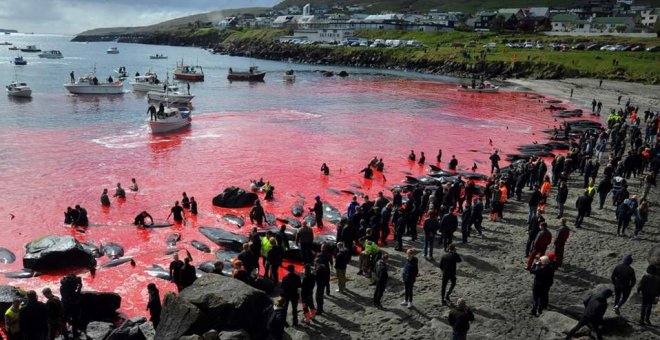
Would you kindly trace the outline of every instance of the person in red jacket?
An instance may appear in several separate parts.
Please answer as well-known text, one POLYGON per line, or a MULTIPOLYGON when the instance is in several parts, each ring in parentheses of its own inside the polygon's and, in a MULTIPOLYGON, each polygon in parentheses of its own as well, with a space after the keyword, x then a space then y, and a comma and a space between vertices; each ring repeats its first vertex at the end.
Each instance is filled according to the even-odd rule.
POLYGON ((536 257, 544 255, 548 247, 552 241, 552 237, 551 233, 547 229, 547 223, 543 222, 539 224, 540 230, 535 239, 532 245, 532 250, 530 253, 526 269, 529 271, 536 257))
POLYGON ((570 230, 566 224, 566 219, 562 218, 561 222, 562 226, 558 229, 556 237, 553 244, 554 246, 554 251, 556 258, 556 267, 559 268, 563 265, 564 250, 565 244, 570 234, 570 230))

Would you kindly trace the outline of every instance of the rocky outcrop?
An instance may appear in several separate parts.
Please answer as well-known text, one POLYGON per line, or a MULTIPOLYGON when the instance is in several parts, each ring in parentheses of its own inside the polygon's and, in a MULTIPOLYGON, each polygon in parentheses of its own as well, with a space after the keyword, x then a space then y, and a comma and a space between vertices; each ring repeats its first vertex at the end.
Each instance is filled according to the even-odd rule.
POLYGON ((236 187, 232 186, 227 188, 220 194, 214 197, 212 201, 213 205, 228 208, 236 208, 247 207, 252 206, 258 197, 255 193, 244 191, 246 190, 236 187))
POLYGON ((109 334, 113 331, 113 324, 108 322, 96 322, 96 321, 88 324, 85 332, 87 339, 92 340, 105 340, 109 334))
POLYGON ((149 323, 145 317, 137 317, 135 318, 127 319, 117 328, 113 331, 111 333, 105 340, 149 340, 154 339, 153 332, 153 328, 150 322, 149 323))
POLYGON ((86 252, 79 242, 71 236, 46 236, 32 241, 25 246, 26 253, 23 259, 23 266, 29 269, 43 271, 74 267, 90 268, 96 266, 96 261, 90 253, 86 252))
POLYGON ((211 328, 206 316, 198 307, 182 298, 171 293, 167 293, 164 297, 160 323, 156 330, 156 334, 155 338, 161 340, 176 340, 185 335, 198 334, 202 334, 211 328))
POLYGON ((81 293, 81 302, 82 314, 85 320, 92 321, 101 321, 112 320, 117 316, 117 311, 121 306, 122 297, 118 294, 110 292, 97 292, 85 291, 81 293))

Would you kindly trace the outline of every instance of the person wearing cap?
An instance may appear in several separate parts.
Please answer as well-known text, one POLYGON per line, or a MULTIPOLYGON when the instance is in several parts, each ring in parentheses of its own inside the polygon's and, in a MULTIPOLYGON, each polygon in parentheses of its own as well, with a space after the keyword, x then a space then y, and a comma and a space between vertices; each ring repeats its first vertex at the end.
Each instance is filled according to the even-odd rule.
POLYGON ((645 324, 651 325, 650 318, 653 306, 658 300, 658 296, 660 296, 660 277, 655 265, 649 265, 647 268, 646 273, 642 278, 639 283, 637 290, 642 296, 642 300, 640 318, 640 326, 645 324))
POLYGON ((292 323, 295 327, 298 323, 298 310, 299 290, 302 286, 302 282, 300 276, 295 273, 295 266, 291 264, 287 266, 287 274, 283 278, 281 283, 281 287, 282 291, 281 296, 284 300, 284 311, 285 315, 288 309, 288 305, 291 304, 292 312, 292 323))
POLYGON ((554 247, 554 252, 556 257, 556 261, 555 263, 557 268, 560 268, 563 264, 564 253, 565 249, 565 245, 570 234, 570 230, 566 223, 567 223, 566 219, 562 217, 561 223, 561 227, 558 229, 557 234, 553 243, 554 247))
POLYGON ((448 253, 444 254, 440 261, 439 267, 442 271, 442 284, 441 288, 442 298, 442 304, 446 305, 447 301, 451 301, 450 296, 455 286, 456 282, 456 268, 458 263, 462 262, 461 256, 457 253, 454 245, 450 244, 448 248, 448 253), (448 281, 452 283, 451 284, 448 291, 446 290, 448 281))
POLYGON ((614 287, 615 298, 614 303, 614 311, 618 316, 620 313, 620 308, 627 300, 636 282, 636 277, 634 269, 631 266, 633 259, 631 255, 625 255, 623 258, 623 262, 615 267, 611 275, 611 280, 614 287))
POLYGON ((585 309, 583 315, 576 326, 571 329, 565 339, 572 339, 577 331, 584 326, 588 326, 591 330, 596 332, 597 338, 599 340, 603 340, 601 326, 603 321, 603 317, 608 307, 607 299, 611 297, 613 293, 611 289, 607 288, 603 288, 586 299, 584 302, 585 309))
POLYGON ((448 315, 448 322, 452 329, 452 340, 463 340, 467 339, 467 333, 470 327, 470 322, 474 321, 474 315, 471 310, 466 304, 465 300, 461 298, 457 300, 457 306, 451 309, 448 315))
POLYGON ((533 292, 533 306, 531 311, 531 315, 536 316, 541 314, 543 310, 547 308, 549 297, 549 291, 553 283, 554 277, 554 265, 550 261, 548 256, 542 256, 531 268, 530 273, 534 275, 533 292))
POLYGON ((315 203, 313 208, 309 208, 310 211, 314 213, 316 222, 316 226, 319 228, 323 228, 324 227, 323 222, 323 203, 320 198, 320 196, 316 196, 315 199, 315 203))

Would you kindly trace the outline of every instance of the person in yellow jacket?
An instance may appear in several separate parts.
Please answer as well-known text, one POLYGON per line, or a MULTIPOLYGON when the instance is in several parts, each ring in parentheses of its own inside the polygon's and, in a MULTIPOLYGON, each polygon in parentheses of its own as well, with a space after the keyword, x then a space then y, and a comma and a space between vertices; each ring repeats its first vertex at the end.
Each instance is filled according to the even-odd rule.
POLYGON ((16 298, 13 301, 11 306, 5 313, 4 321, 8 340, 18 340, 22 339, 19 323, 21 306, 21 300, 16 298))
POLYGON ((265 271, 263 276, 268 277, 269 272, 266 272, 267 265, 266 267, 267 257, 268 253, 272 247, 272 245, 269 238, 273 238, 275 235, 272 231, 268 231, 266 235, 267 236, 262 237, 261 240, 261 245, 260 254, 262 258, 262 264, 264 268, 265 271))

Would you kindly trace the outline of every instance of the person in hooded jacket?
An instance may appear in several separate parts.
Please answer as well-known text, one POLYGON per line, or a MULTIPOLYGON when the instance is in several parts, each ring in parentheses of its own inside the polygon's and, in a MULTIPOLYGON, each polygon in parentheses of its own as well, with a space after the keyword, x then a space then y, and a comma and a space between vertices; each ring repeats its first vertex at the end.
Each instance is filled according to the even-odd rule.
POLYGON ((631 266, 633 259, 631 255, 624 255, 623 262, 615 267, 611 275, 611 280, 614 286, 615 299, 614 302, 614 311, 618 316, 620 313, 620 308, 627 300, 636 282, 636 278, 634 269, 631 266))
POLYGON ((413 307, 412 306, 413 294, 413 287, 419 272, 418 265, 418 258, 414 255, 415 251, 411 248, 406 251, 407 259, 402 272, 402 277, 404 285, 405 292, 404 301, 400 304, 409 308, 413 307))
POLYGON ((599 340, 603 340, 601 329, 603 318, 608 306, 607 299, 611 297, 613 293, 611 289, 607 288, 604 288, 592 295, 584 301, 585 309, 583 315, 576 326, 571 329, 565 339, 572 339, 577 331, 584 326, 588 326, 591 330, 596 332, 597 338, 599 340))
POLYGON ((458 299, 456 307, 451 309, 448 315, 448 322, 452 329, 452 340, 463 340, 467 339, 467 333, 470 328, 470 322, 474 321, 474 316, 472 312, 463 299, 458 299))
POLYGON ((576 201, 577 216, 576 217, 575 224, 576 228, 581 228, 584 218, 587 214, 590 208, 591 199, 588 195, 587 191, 584 191, 583 195, 579 196, 576 201))
POLYGON ((549 291, 553 283, 554 279, 555 265, 549 261, 548 256, 542 256, 531 268, 530 273, 534 275, 533 292, 533 305, 531 315, 536 316, 541 314, 543 310, 547 308, 549 299, 549 291))
POLYGON ((652 310, 653 304, 656 304, 660 295, 660 276, 658 276, 658 271, 655 265, 649 265, 647 268, 646 273, 642 278, 639 283, 637 290, 642 296, 642 301, 639 325, 647 324, 651 326, 650 317, 652 310))
POLYGON ((290 327, 286 320, 286 312, 285 299, 281 298, 276 298, 273 305, 273 310, 271 315, 268 321, 267 328, 269 332, 270 338, 274 340, 283 340, 284 327, 290 327))
POLYGON ((636 214, 636 207, 637 209, 636 201, 627 198, 622 202, 619 205, 616 212, 617 218, 617 235, 624 235, 625 237, 625 232, 631 220, 632 216, 636 214))

